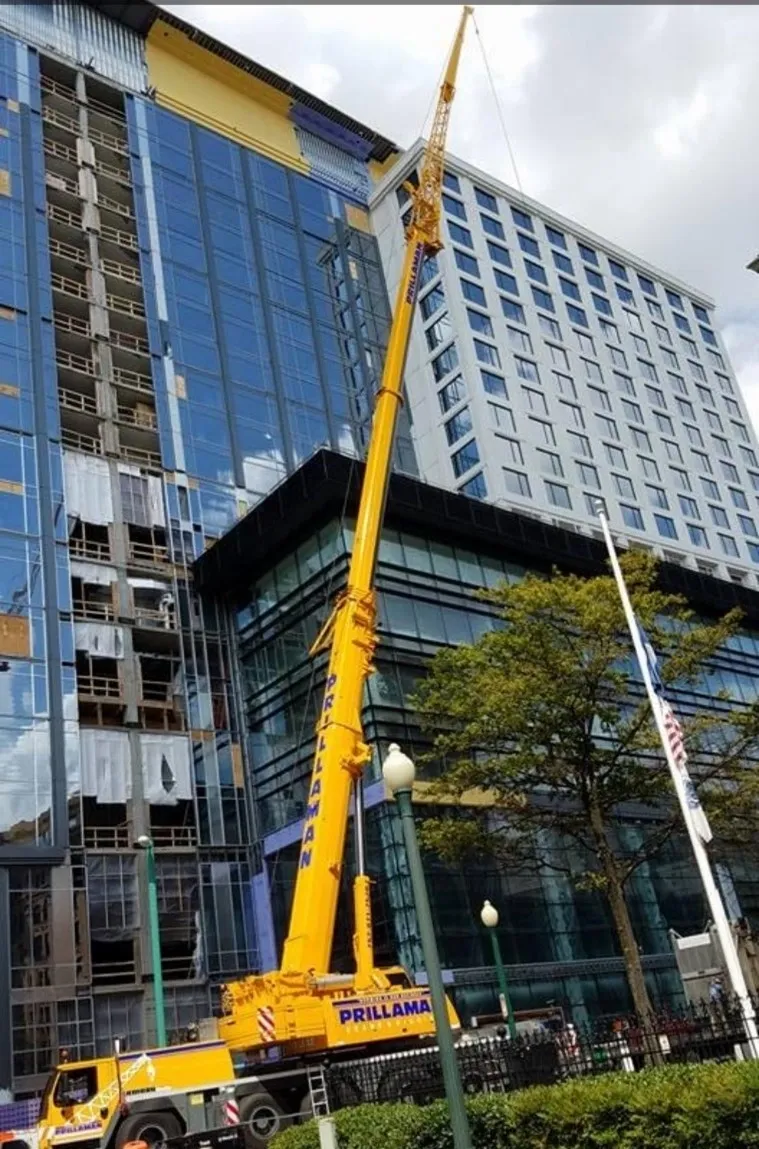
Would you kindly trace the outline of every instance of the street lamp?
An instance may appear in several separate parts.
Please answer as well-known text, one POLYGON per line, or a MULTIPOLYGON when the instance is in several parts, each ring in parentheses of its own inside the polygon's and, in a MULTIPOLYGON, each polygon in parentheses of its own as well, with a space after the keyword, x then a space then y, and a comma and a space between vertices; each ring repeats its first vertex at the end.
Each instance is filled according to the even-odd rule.
POLYGON ((152 960, 156 1040, 158 1048, 167 1046, 163 977, 160 944, 160 937, 154 844, 150 836, 142 834, 135 842, 135 847, 146 852, 148 891, 149 931, 152 960))
POLYGON ((449 1018, 440 962, 415 825, 411 795, 415 774, 414 762, 394 743, 390 746, 382 767, 383 777, 398 806, 409 869, 423 955, 426 968, 446 1096, 448 1103, 455 1149, 471 1149, 471 1139, 462 1085, 449 1018))
POLYGON ((480 915, 482 923, 490 934, 499 990, 499 995, 502 1013, 507 1021, 510 1039, 514 1039, 517 1035, 516 1023, 509 993, 508 985, 497 933, 497 928, 499 921, 498 911, 489 900, 485 900, 480 915))

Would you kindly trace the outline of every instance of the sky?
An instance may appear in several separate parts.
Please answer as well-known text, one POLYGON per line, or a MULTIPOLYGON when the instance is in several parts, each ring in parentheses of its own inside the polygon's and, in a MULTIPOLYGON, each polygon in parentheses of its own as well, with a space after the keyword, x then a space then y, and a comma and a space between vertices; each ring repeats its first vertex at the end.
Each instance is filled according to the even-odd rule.
MULTIPOLYGON (((759 97, 756 45, 759 40, 759 6, 677 6, 482 5, 475 11, 476 31, 470 26, 462 57, 448 150, 716 299, 717 319, 757 429, 759 425, 759 278, 745 266, 759 251, 759 152, 755 120, 759 97), (517 167, 516 176, 499 115, 500 107, 517 167), (491 84, 482 51, 490 64, 491 84)), ((455 5, 417 6, 165 4, 166 8, 406 147, 423 133, 461 8, 455 5)))

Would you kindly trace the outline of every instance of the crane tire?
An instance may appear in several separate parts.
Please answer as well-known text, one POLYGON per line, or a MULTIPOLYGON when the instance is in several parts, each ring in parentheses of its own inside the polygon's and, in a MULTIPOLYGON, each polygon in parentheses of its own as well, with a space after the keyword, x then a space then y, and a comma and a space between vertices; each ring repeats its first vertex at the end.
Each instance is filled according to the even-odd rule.
POLYGON ((117 1130, 114 1141, 114 1149, 123 1149, 130 1142, 144 1142, 149 1148, 159 1142, 180 1136, 183 1132, 181 1124, 175 1114, 169 1111, 158 1110, 153 1112, 135 1113, 125 1118, 117 1130))
POLYGON ((287 1116, 279 1103, 266 1090, 260 1090, 238 1098, 240 1113, 240 1122, 243 1127, 247 1149, 267 1149, 273 1139, 291 1122, 291 1118, 287 1116))

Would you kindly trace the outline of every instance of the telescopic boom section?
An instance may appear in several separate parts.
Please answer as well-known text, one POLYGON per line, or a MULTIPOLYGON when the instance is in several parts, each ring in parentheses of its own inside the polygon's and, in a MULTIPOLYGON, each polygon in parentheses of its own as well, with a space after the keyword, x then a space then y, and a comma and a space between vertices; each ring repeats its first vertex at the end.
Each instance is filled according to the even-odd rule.
MULTIPOLYGON (((314 649, 321 649, 332 638, 324 701, 317 729, 317 747, 310 787, 288 936, 283 950, 281 973, 328 972, 331 954, 352 790, 371 754, 364 740, 361 719, 364 683, 372 672, 376 638, 376 609, 373 582, 388 486, 397 416, 403 397, 403 377, 423 258, 440 249, 440 205, 447 129, 466 22, 472 8, 464 7, 443 82, 417 189, 410 189, 414 204, 382 378, 375 408, 347 585, 314 649)), ((364 879, 362 920, 356 922, 358 967, 372 960, 368 881, 364 879)))

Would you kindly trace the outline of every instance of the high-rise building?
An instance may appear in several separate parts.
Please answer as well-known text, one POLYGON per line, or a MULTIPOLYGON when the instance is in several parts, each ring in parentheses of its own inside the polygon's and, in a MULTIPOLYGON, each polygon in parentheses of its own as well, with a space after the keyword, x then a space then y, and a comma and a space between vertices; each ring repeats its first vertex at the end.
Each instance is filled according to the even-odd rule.
MULTIPOLYGON (((665 557, 757 587, 759 567, 759 445, 715 322, 710 298, 452 156, 444 178, 444 251, 427 263, 405 380, 421 476, 430 482, 583 531, 596 529, 595 502, 602 495, 613 529, 633 541, 645 541, 665 557)), ((371 197, 371 214, 391 292, 400 274, 403 223, 409 195, 402 185, 418 170, 423 145, 418 141, 387 174, 371 197)))
MULTIPOLYGON (((172 1037, 209 1009, 215 982, 275 962, 293 873, 311 725, 305 651, 318 612, 343 570, 351 529, 340 494, 308 459, 318 447, 359 457, 380 372, 402 239, 397 184, 418 163, 418 147, 396 167, 397 148, 377 133, 153 5, 0 4, 0 837, 0 1101, 37 1092, 62 1045, 84 1056, 108 1051, 117 1036, 134 1049, 154 1037, 145 858, 134 845, 146 833, 155 845, 168 1030, 172 1037), (245 594, 197 601, 190 568, 248 509, 261 504, 261 531, 245 594)), ((416 737, 404 696, 435 645, 470 638, 486 623, 471 589, 575 546, 590 522, 584 497, 602 489, 618 532, 660 544, 666 557, 750 582, 757 449, 705 299, 453 160, 446 186, 447 248, 427 265, 408 377, 411 416, 400 420, 395 469, 413 476, 381 556, 385 664, 370 689, 369 737, 416 737), (478 504, 436 492, 431 483, 519 508, 521 518, 496 507, 499 522, 533 540, 507 554, 474 528, 478 504), (563 531, 534 523, 535 514, 563 522, 563 531), (429 518, 446 497, 450 514, 429 518)), ((550 889, 498 880, 505 921, 530 921, 509 960, 522 968, 520 1001, 541 1001, 552 987, 579 1009, 606 1009, 619 1000, 619 965, 597 905, 555 883, 550 889), (529 984, 536 961, 549 979, 541 989, 529 984)), ((652 978, 671 984, 672 955, 662 954, 666 925, 694 925, 701 904, 674 845, 658 871, 640 872, 636 904, 652 978)), ((373 788, 368 842, 390 878, 378 916, 380 947, 419 967, 411 908, 392 826, 373 788)), ((461 871, 436 899, 447 964, 486 1003, 492 979, 470 919, 475 890, 461 871)), ((752 636, 718 671, 750 697, 757 674, 752 636)), ((342 491, 357 469, 327 453, 342 491)))
MULTIPOLYGON (((246 793, 233 657, 224 625, 212 611, 202 615, 188 588, 188 566, 236 518, 322 444, 352 455, 361 451, 388 328, 388 300, 366 206, 372 180, 394 152, 389 141, 149 4, 126 7, 116 22, 98 4, 59 3, 0 7, 0 698, 0 1091, 38 1090, 61 1045, 85 1054, 110 1049, 114 1035, 139 1046, 153 1031, 144 861, 133 842, 148 833, 155 844, 168 1030, 174 1033, 209 1008, 209 983, 260 965, 260 944, 250 912, 251 853, 257 815, 246 793)), ((407 426, 401 426, 397 465, 415 470, 407 426)))

